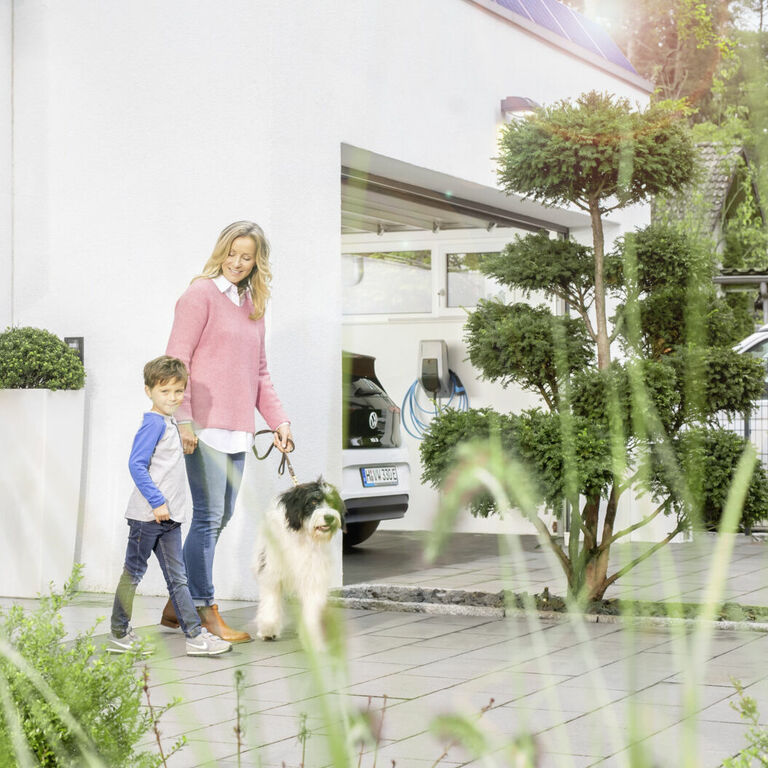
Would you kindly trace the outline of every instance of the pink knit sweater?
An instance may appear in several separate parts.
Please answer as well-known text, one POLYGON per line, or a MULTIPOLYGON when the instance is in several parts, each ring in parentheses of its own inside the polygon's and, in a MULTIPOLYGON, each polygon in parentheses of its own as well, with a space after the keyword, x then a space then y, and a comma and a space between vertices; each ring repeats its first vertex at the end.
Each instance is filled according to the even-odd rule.
POLYGON ((217 287, 211 279, 201 278, 193 282, 176 303, 173 326, 165 354, 179 358, 187 365, 190 375, 183 403, 175 414, 178 421, 193 420, 196 426, 251 432, 255 430, 254 406, 272 430, 288 419, 272 384, 267 365, 264 340, 265 326, 263 317, 255 321, 248 319, 254 308, 248 296, 241 307, 236 306, 217 287))

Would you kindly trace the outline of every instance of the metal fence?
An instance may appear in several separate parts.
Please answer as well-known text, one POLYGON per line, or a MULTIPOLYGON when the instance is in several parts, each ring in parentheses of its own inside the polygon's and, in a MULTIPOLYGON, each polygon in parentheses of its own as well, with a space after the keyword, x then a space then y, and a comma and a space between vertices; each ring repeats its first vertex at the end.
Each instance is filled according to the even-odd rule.
MULTIPOLYGON (((754 444, 763 467, 768 471, 768 399, 757 400, 757 409, 748 415, 729 416, 721 413, 717 421, 721 427, 732 430, 742 437, 750 440, 754 444)), ((755 538, 763 539, 768 531, 768 512, 765 518, 758 524, 752 527, 748 533, 752 533, 755 538)))
POLYGON ((742 437, 751 440, 764 467, 768 470, 768 399, 757 400, 757 409, 748 415, 729 416, 722 413, 717 419, 721 427, 732 430, 742 437))

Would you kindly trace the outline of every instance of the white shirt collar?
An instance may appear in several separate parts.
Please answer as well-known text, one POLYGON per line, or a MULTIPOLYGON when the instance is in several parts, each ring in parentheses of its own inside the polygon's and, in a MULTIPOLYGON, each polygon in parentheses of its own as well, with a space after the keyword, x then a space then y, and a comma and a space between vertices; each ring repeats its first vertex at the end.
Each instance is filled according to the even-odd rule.
POLYGON ((239 294, 237 286, 229 281, 223 274, 222 274, 212 279, 217 288, 231 300, 235 304, 240 307, 242 303, 242 298, 239 294))

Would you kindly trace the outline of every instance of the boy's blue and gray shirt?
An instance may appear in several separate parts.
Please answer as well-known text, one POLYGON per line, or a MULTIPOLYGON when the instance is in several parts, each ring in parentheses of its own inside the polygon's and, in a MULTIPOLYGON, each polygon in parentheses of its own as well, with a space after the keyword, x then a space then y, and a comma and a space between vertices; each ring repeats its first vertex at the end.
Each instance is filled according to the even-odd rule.
POLYGON ((129 461, 129 469, 135 485, 129 500, 125 518, 152 522, 155 518, 152 510, 166 503, 172 520, 183 523, 187 512, 187 479, 182 445, 176 422, 172 417, 149 411, 144 414, 142 423, 134 439, 129 461))

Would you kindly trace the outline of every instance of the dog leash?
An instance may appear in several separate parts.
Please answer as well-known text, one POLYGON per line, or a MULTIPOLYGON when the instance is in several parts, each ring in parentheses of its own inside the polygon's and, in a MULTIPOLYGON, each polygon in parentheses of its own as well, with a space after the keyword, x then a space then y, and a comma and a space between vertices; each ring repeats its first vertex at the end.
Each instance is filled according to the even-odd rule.
MULTIPOLYGON (((278 475, 281 476, 284 474, 286 466, 294 486, 298 486, 299 482, 287 454, 295 450, 295 445, 292 439, 288 437, 288 447, 286 451, 282 453, 282 457, 278 469, 278 475)), ((263 455, 259 455, 254 441, 252 451, 258 460, 265 460, 276 446, 273 441, 263 455)), ((263 434, 275 435, 272 430, 267 429, 258 431, 254 435, 255 438, 263 434)))

